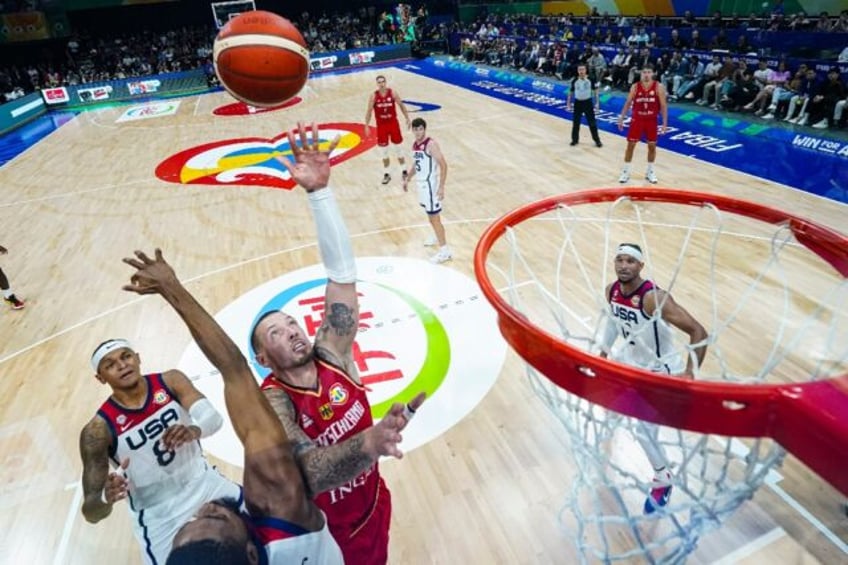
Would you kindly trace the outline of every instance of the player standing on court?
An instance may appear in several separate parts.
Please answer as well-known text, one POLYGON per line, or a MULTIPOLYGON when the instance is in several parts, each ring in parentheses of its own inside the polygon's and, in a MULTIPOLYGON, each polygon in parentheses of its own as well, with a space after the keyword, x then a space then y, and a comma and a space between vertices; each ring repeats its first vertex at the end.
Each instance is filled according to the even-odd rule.
POLYGON ((402 175, 405 180, 407 173, 405 166, 405 161, 401 147, 403 139, 397 115, 396 107, 399 107, 404 116, 406 127, 410 128, 410 120, 408 112, 401 98, 397 91, 387 87, 387 82, 384 75, 378 75, 376 79, 378 89, 370 95, 365 118, 365 133, 366 137, 370 135, 370 122, 373 111, 376 121, 378 145, 381 149, 384 172, 382 184, 386 185, 392 180, 388 170, 390 165, 389 140, 394 145, 397 158, 402 168, 402 175))
POLYGON ((140 357, 125 339, 113 339, 100 344, 92 354, 91 365, 99 381, 112 387, 112 394, 81 432, 80 448, 83 465, 82 483, 84 496, 82 512, 88 522, 97 523, 111 513, 114 503, 126 498, 133 517, 134 533, 141 547, 144 563, 153 565, 165 563, 175 534, 203 503, 219 498, 241 499, 241 487, 222 476, 204 459, 198 439, 214 434, 221 426, 223 419, 208 400, 196 389, 182 372, 175 370, 145 375, 140 372, 140 357), (109 461, 119 470, 109 473, 109 461))
MULTIPOLYGON (((315 458, 309 468, 302 467, 296 452, 305 448, 298 440, 290 441, 277 416, 261 392, 243 355, 223 330, 178 281, 173 271, 157 249, 155 261, 140 252, 126 262, 138 269, 127 289, 141 294, 158 293, 170 303, 186 323, 201 350, 221 372, 224 382, 227 407, 236 432, 245 448, 244 497, 249 515, 240 513, 234 500, 219 500, 205 504, 175 538, 168 564, 191 563, 308 563, 312 565, 342 564, 341 552, 330 534, 323 514, 310 500, 309 486, 322 481, 309 475, 323 463, 334 464, 328 459, 315 458)), ((295 165, 284 160, 293 178, 308 191, 320 233, 322 225, 335 238, 334 226, 324 222, 334 220, 332 209, 336 208, 331 192, 326 187, 329 177, 329 156, 339 140, 331 142, 327 151, 320 151, 317 126, 312 126, 313 140, 310 144, 300 123, 301 146, 296 145, 293 132, 289 132, 289 142, 294 149, 295 165)), ((336 474, 336 480, 347 480, 356 476, 350 471, 356 465, 370 466, 382 455, 403 456, 397 448, 401 430, 408 420, 409 409, 396 403, 382 421, 343 443, 357 447, 356 451, 348 450, 342 445, 312 450, 327 453, 334 451, 347 453, 341 468, 324 469, 336 474)), ((303 344, 294 339, 295 333, 288 333, 290 353, 300 352, 303 344)), ((340 389, 334 388, 334 406, 341 406, 340 389)), ((275 331, 274 338, 281 338, 282 331, 275 331)))
POLYGON ((421 118, 417 118, 412 121, 412 127, 415 139, 413 146, 413 162, 403 181, 403 188, 406 192, 409 178, 413 175, 417 186, 419 204, 426 212, 435 236, 430 238, 424 244, 428 246, 438 245, 439 250, 430 260, 434 263, 442 263, 452 258, 452 253, 447 244, 445 230, 441 220, 442 204, 445 198, 445 182, 447 174, 447 163, 438 143, 426 134, 426 122, 421 118))
MULTIPOLYGON (((25 304, 23 301, 17 298, 12 290, 8 279, 2 269, 0 269, 0 290, 2 290, 4 300, 8 303, 13 310, 19 310, 24 308, 25 304)), ((0 245, 0 255, 5 255, 9 251, 4 247, 0 245)))
POLYGON ((602 143, 599 137, 594 111, 600 108, 599 91, 598 84, 587 76, 587 68, 586 64, 579 64, 577 70, 577 76, 573 79, 567 96, 566 109, 572 110, 572 99, 574 103, 574 113, 572 119, 571 146, 576 146, 579 141, 579 132, 582 116, 586 116, 591 135, 597 147, 602 147, 602 143))
MULTIPOLYGON (((352 347, 359 325, 359 310, 356 283, 356 266, 350 239, 342 217, 326 180, 317 183, 308 178, 309 163, 302 163, 309 155, 293 144, 295 164, 284 158, 278 158, 295 179, 309 192, 309 199, 315 221, 319 247, 329 280, 325 292, 325 316, 313 344, 294 318, 276 310, 264 313, 256 322, 251 333, 252 346, 258 362, 272 371, 262 383, 263 392, 278 416, 292 442, 296 456, 307 469, 314 465, 334 466, 329 462, 311 456, 317 446, 332 446, 352 437, 372 425, 371 407, 358 375, 352 356, 352 347), (312 458, 311 464, 302 460, 312 458)), ((379 565, 387 562, 391 501, 390 493, 380 474, 376 459, 363 458, 356 477, 317 496, 316 503, 326 514, 330 530, 341 548, 347 565, 379 565)), ((424 400, 423 393, 411 401, 406 411, 407 420, 424 400)), ((315 495, 327 489, 319 483, 306 485, 315 495)))
POLYGON ((642 68, 640 81, 632 85, 618 121, 618 130, 623 131, 623 121, 632 105, 633 111, 627 135, 627 144, 624 160, 624 165, 619 179, 619 183, 627 183, 630 179, 632 158, 636 144, 644 138, 648 144, 646 179, 651 183, 656 184, 658 180, 654 170, 657 137, 666 133, 668 124, 668 110, 665 89, 658 81, 654 80, 653 64, 647 63, 642 68), (658 118, 662 114, 662 126, 658 133, 658 118))
MULTIPOLYGON (((606 298, 609 303, 611 319, 607 323, 601 346, 601 356, 605 358, 611 354, 614 344, 620 336, 625 340, 623 347, 617 349, 612 356, 614 360, 653 372, 694 378, 695 367, 702 364, 707 348, 708 334, 702 325, 687 311, 675 302, 670 294, 658 288, 652 281, 641 278, 644 258, 640 246, 630 243, 621 243, 617 249, 614 261, 617 280, 606 287, 606 298), (673 342, 673 333, 669 325, 676 327, 690 337, 690 353, 685 361, 673 342)), ((667 504, 671 493, 671 477, 666 456, 657 442, 658 425, 639 421, 636 436, 655 471, 651 490, 644 507, 644 513, 651 513, 667 504)))

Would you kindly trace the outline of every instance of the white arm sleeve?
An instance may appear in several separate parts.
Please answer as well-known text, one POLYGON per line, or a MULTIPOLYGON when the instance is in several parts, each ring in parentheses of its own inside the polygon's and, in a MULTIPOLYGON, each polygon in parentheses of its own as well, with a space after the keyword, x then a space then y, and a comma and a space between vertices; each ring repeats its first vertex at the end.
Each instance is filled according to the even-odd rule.
POLYGON ((193 403, 189 409, 189 414, 193 422, 201 431, 201 438, 207 437, 218 431, 223 426, 223 419, 207 398, 201 398, 193 403))
POLYGON ((347 284, 356 282, 356 266, 349 234, 330 187, 309 192, 308 196, 316 227, 320 252, 329 280, 338 283, 347 284))
POLYGON ((612 347, 618 337, 619 331, 617 324, 611 316, 607 315, 604 321, 605 326, 600 345, 601 350, 609 355, 612 347))

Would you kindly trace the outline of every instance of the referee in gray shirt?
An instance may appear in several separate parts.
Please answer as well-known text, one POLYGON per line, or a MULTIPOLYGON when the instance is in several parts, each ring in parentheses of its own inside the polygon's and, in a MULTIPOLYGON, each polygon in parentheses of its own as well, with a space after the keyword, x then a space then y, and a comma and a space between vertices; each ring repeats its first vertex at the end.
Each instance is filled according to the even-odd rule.
POLYGON ((599 92, 598 85, 589 79, 587 75, 587 68, 585 64, 580 64, 577 68, 577 76, 573 79, 568 93, 566 109, 571 111, 573 98, 572 139, 570 146, 577 146, 579 139, 579 131, 582 117, 585 113, 592 137, 597 147, 602 147, 597 128, 594 110, 599 108, 599 92))

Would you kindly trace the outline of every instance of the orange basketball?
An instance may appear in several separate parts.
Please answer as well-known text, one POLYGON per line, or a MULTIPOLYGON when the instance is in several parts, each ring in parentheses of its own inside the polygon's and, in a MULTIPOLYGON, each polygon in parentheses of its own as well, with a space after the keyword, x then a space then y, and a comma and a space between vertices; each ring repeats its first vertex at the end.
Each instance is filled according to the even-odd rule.
POLYGON ((247 104, 259 107, 270 107, 280 105, 298 94, 307 81, 309 70, 309 53, 302 35, 290 21, 278 15, 265 11, 251 11, 239 14, 222 27, 214 42, 213 60, 216 73, 221 83, 233 97, 247 104))

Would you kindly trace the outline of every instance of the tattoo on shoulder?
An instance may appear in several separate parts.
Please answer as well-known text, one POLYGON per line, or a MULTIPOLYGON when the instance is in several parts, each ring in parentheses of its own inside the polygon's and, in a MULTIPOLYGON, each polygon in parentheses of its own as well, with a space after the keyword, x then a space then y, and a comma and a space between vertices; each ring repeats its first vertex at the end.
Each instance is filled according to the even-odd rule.
POLYGON ((351 334, 357 329, 357 322, 354 309, 344 303, 334 302, 329 305, 329 312, 326 318, 327 322, 337 336, 346 336, 351 334))

